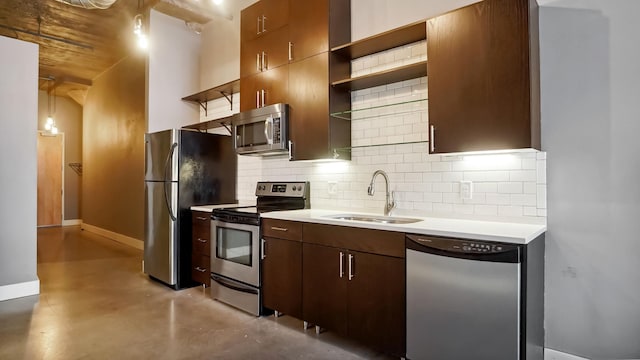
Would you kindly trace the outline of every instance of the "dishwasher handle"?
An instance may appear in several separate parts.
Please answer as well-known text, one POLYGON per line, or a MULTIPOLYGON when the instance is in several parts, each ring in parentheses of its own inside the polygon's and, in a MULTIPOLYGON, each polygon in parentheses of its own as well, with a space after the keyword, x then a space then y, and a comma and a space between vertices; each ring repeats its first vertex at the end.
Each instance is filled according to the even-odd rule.
POLYGON ((409 250, 455 258, 480 261, 507 263, 522 263, 522 245, 483 241, 439 237, 411 234, 406 234, 406 249, 409 250))

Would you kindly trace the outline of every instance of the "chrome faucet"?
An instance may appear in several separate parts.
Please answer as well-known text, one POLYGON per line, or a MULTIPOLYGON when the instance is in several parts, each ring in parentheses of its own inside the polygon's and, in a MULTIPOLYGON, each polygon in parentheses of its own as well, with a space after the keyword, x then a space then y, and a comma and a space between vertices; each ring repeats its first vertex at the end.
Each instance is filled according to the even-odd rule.
POLYGON ((382 175, 385 180, 386 188, 386 201, 384 211, 384 215, 387 217, 395 206, 395 202, 393 197, 393 193, 389 191, 389 180, 387 174, 382 170, 376 170, 373 174, 371 181, 368 188, 368 195, 373 196, 375 192, 375 180, 377 175, 382 175))

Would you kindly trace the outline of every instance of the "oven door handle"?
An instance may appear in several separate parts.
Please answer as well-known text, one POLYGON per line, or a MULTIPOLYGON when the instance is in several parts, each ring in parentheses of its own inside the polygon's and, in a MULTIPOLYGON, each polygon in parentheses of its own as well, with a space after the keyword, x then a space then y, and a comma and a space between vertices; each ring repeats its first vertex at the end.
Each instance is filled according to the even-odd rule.
POLYGON ((259 294, 258 290, 254 288, 247 286, 246 287, 236 283, 230 281, 218 275, 212 273, 211 275, 211 279, 222 286, 238 291, 251 294, 259 294))

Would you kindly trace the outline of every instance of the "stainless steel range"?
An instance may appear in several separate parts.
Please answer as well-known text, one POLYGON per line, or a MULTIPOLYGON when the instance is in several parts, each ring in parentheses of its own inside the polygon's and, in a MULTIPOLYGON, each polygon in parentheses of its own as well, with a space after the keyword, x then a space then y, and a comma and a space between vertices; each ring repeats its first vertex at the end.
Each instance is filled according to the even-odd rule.
POLYGON ((260 250, 260 214, 265 212, 302 209, 309 208, 309 182, 258 182, 256 186, 257 206, 214 209, 212 215, 211 237, 212 241, 211 266, 211 294, 213 298, 258 316, 262 313, 261 299, 260 250))

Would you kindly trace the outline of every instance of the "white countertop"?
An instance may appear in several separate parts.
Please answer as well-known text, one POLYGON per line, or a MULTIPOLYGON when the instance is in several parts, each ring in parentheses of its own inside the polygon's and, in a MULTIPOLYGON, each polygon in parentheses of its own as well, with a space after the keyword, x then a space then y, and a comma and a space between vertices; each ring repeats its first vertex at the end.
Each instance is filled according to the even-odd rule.
POLYGON ((407 224, 393 224, 334 219, 327 217, 330 216, 344 214, 355 214, 381 216, 376 214, 361 212, 312 209, 304 210, 280 211, 261 214, 262 218, 296 221, 374 229, 426 235, 440 236, 519 244, 526 244, 533 240, 546 231, 546 225, 493 221, 435 217, 407 216, 413 218, 418 218, 423 221, 407 224))

